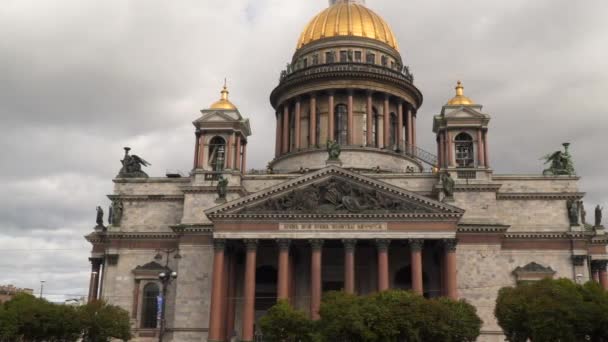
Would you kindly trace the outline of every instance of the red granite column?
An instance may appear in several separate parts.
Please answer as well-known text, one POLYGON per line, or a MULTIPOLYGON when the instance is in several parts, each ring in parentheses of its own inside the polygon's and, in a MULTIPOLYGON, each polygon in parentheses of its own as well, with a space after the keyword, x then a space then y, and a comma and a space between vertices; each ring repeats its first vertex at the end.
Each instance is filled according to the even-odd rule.
POLYGON ((297 152, 301 147, 301 102, 300 98, 297 98, 295 108, 295 117, 294 119, 295 123, 294 128, 294 148, 297 152))
POLYGON ((399 150, 403 150, 404 144, 403 130, 404 128, 403 113, 404 115, 403 108, 403 101, 399 100, 398 104, 398 108, 397 112, 398 118, 397 126, 398 126, 397 141, 397 145, 399 149, 399 150))
POLYGON ((409 244, 411 256, 411 268, 412 290, 419 295, 423 295, 423 274, 422 251, 425 240, 415 239, 410 239, 409 244))
POLYGON ((316 102, 316 96, 315 94, 311 94, 310 102, 310 106, 309 127, 310 128, 309 135, 309 146, 310 148, 314 148, 317 144, 316 138, 317 126, 316 127, 317 123, 316 117, 317 119, 316 102))
POLYGON ((98 299, 99 282, 100 276, 101 260, 103 259, 97 258, 88 258, 91 263, 91 273, 89 291, 88 302, 95 301, 98 299))
POLYGON ((334 93, 330 91, 328 98, 329 111, 328 120, 328 138, 331 142, 335 140, 334 133, 334 110, 335 112, 334 103, 334 93))
POLYGON ((281 239, 277 241, 279 250, 278 257, 278 273, 277 296, 277 300, 284 300, 289 298, 289 256, 290 240, 285 239, 281 239))
POLYGON ((320 319, 319 312, 321 302, 322 290, 322 252, 323 240, 311 240, 311 284, 310 288, 311 296, 310 307, 311 317, 314 321, 320 319))
POLYGON ((446 131, 447 142, 448 156, 448 166, 451 166, 449 167, 455 166, 454 153, 454 145, 452 140, 452 136, 450 132, 448 131, 446 131))
POLYGON ((133 300, 132 305, 131 318, 136 319, 137 319, 138 315, 139 298, 140 294, 140 280, 136 279, 135 282, 133 294, 133 300))
POLYGON ((412 113, 412 146, 416 146, 417 144, 417 140, 416 125, 416 121, 417 117, 415 113, 412 113))
POLYGON ((408 131, 407 137, 407 141, 409 146, 412 146, 413 144, 413 127, 412 112, 410 108, 408 108, 407 113, 407 133, 408 131))
POLYGON ((247 167, 246 169, 247 163, 247 143, 245 142, 243 146, 242 163, 242 172, 244 175, 247 171, 247 167))
POLYGON ((445 167, 444 160, 444 156, 443 149, 444 151, 443 142, 443 134, 439 133, 438 136, 438 166, 439 168, 443 168, 445 167))
POLYGON ((348 117, 348 121, 347 144, 349 145, 353 145, 354 143, 354 124, 353 103, 353 90, 349 90, 348 93, 347 107, 348 117))
POLYGON ((592 277, 593 281, 599 284, 600 283, 599 264, 597 260, 593 260, 592 262, 591 260, 591 269, 592 277))
POLYGON ((242 336, 241 341, 254 341, 255 308, 255 293, 256 271, 256 263, 258 240, 245 240, 246 248, 247 250, 246 257, 244 291, 243 307, 242 336))
POLYGON ((228 300, 226 318, 226 331, 225 335, 229 341, 235 330, 235 322, 236 300, 236 255, 234 251, 233 251, 229 258, 228 265, 228 292, 227 296, 228 300))
POLYGON ((375 144, 373 140, 373 129, 372 131, 373 125, 374 114, 373 111, 373 103, 372 92, 368 90, 367 95, 367 115, 366 119, 367 123, 367 129, 366 146, 374 146, 375 144))
POLYGON ((222 310, 221 306, 224 302, 222 296, 223 288, 226 284, 223 284, 224 276, 223 277, 224 265, 225 240, 217 239, 214 242, 214 259, 213 264, 212 287, 210 309, 210 317, 209 324, 208 341, 213 342, 218 341, 222 341, 222 324, 224 320, 222 316, 222 310))
POLYGON ((457 284, 457 270, 456 253, 457 239, 444 239, 445 259, 445 268, 446 266, 445 274, 446 278, 445 282, 446 288, 446 293, 449 298, 454 299, 458 299, 457 284))
POLYGON ((482 134, 481 130, 477 130, 477 142, 478 140, 477 151, 478 165, 479 167, 483 167, 485 166, 484 157, 484 151, 482 134))
POLYGON ((276 143, 275 150, 275 157, 278 157, 282 152, 282 113, 281 113, 277 111, 276 130, 275 145, 276 143))
POLYGON ((242 147, 241 140, 240 136, 237 136, 236 141, 236 169, 240 171, 243 171, 241 170, 242 154, 241 149, 242 147))
POLYGON ((604 260, 601 260, 599 264, 599 282, 602 287, 604 290, 608 290, 608 273, 607 269, 608 261, 604 260))
POLYGON ((284 110, 282 118, 283 127, 282 138, 283 139, 282 144, 282 149, 283 153, 285 153, 289 152, 290 142, 289 131, 290 127, 289 110, 289 104, 285 102, 284 106, 284 110))
POLYGON ((193 167, 194 169, 198 168, 199 164, 200 143, 200 137, 201 133, 200 129, 197 129, 195 133, 195 143, 194 160, 193 167))
POLYGON ((355 251, 357 240, 343 240, 344 248, 344 290, 346 293, 353 294, 355 293, 355 251))
POLYGON ((384 117, 384 142, 383 147, 386 148, 390 147, 390 114, 389 99, 389 95, 385 93, 384 104, 384 111, 383 115, 384 117))
POLYGON ((388 252, 388 248, 390 244, 390 240, 380 239, 376 241, 377 250, 378 272, 378 292, 385 291, 389 289, 389 267, 388 252))

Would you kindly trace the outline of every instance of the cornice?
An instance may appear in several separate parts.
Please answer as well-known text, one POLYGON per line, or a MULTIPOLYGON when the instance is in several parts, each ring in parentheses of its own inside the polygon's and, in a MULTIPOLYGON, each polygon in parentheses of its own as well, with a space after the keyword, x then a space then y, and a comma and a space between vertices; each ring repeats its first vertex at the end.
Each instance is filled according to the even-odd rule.
POLYGON ((588 239, 593 237, 593 233, 589 232, 513 232, 511 233, 506 233, 504 238, 511 239, 544 239, 542 240, 551 239, 588 239))
MULTIPOLYGON (((185 193, 217 193, 217 186, 204 186, 191 185, 187 186, 179 187, 185 193)), ((250 193, 242 186, 230 186, 226 188, 228 193, 237 193, 242 196, 246 196, 250 193)))
POLYGON ((214 229, 212 224, 181 224, 177 225, 173 225, 169 227, 176 233, 176 234, 181 235, 189 233, 212 233, 214 229))
POLYGON ((498 184, 494 183, 493 184, 489 184, 485 183, 487 184, 455 184, 454 189, 455 192, 496 192, 501 188, 502 184, 498 184))
POLYGON ((459 224, 457 231, 459 233, 505 233, 510 227, 510 225, 492 224, 459 224))
POLYGON ((184 194, 173 194, 169 195, 159 194, 134 195, 117 194, 119 195, 108 195, 107 197, 111 200, 134 201, 184 201, 184 194))
POLYGON ((167 178, 156 177, 152 178, 115 178, 111 181, 118 184, 137 183, 188 183, 191 181, 190 177, 172 178, 167 178))
POLYGON ((319 220, 338 219, 361 220, 388 220, 407 219, 421 221, 435 221, 439 220, 446 221, 456 221, 463 215, 459 213, 407 213, 357 214, 302 214, 287 213, 283 214, 214 214, 210 215, 215 219, 230 220, 249 220, 253 219, 260 220, 274 220, 278 219, 285 220, 319 220))
POLYGON ((580 177, 576 176, 560 175, 553 175, 531 174, 523 174, 519 175, 513 174, 498 174, 493 177, 494 180, 532 180, 536 181, 540 180, 561 181, 573 181, 580 180, 580 177))
POLYGON ((556 192, 544 193, 538 192, 536 193, 497 193, 497 200, 537 200, 535 199, 544 200, 559 200, 574 199, 581 200, 586 194, 582 192, 556 192))

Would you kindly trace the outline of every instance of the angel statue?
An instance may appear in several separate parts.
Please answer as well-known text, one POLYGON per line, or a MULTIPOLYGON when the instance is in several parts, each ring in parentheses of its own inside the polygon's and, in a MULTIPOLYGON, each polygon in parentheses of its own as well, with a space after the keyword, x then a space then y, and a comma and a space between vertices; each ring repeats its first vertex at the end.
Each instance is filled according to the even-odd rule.
POLYGON ((148 175, 142 170, 142 166, 148 166, 152 165, 145 160, 136 155, 129 155, 130 148, 125 146, 125 156, 121 162, 123 166, 122 166, 117 177, 120 178, 148 178, 148 175))
POLYGON ((544 170, 543 171, 543 175, 568 175, 570 176, 575 175, 574 162, 573 164, 572 158, 568 151, 569 143, 564 143, 565 152, 557 151, 551 154, 546 155, 541 159, 544 159, 546 164, 550 163, 550 167, 544 170))

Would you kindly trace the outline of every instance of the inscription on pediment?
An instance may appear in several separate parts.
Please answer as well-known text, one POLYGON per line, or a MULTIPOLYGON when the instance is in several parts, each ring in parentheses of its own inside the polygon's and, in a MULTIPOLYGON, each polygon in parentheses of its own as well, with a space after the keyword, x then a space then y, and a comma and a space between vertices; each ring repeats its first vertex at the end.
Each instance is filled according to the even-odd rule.
POLYGON ((387 231, 387 223, 350 223, 318 222, 320 223, 314 222, 310 223, 279 223, 279 230, 286 231, 387 231))
POLYGON ((262 202, 242 209, 239 213, 282 213, 286 212, 333 214, 348 213, 433 213, 433 210, 413 201, 409 201, 400 197, 339 178, 335 177, 321 182, 312 184, 302 188, 295 189, 285 194, 266 199, 262 202))

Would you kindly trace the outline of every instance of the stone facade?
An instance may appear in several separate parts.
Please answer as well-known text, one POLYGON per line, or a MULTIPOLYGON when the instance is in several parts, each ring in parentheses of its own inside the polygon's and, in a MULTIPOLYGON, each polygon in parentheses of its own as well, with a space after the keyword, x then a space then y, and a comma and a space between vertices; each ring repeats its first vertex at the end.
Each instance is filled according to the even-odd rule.
MULTIPOLYGON (((445 296, 464 299, 476 306, 484 324, 480 341, 501 341, 503 337, 493 313, 497 292, 502 287, 546 276, 570 278, 578 281, 597 280, 608 288, 606 265, 608 241, 601 228, 583 222, 579 207, 575 225, 567 204, 584 199, 576 176, 494 175, 488 149, 490 115, 464 95, 460 82, 455 96, 434 119, 437 154, 422 151, 416 144, 416 117, 423 98, 396 48, 380 40, 354 34, 337 34, 330 38, 320 38, 301 45, 270 99, 276 111, 275 157, 266 170, 247 170, 247 138, 252 134, 248 121, 229 100, 226 86, 220 99, 196 119, 193 169, 188 177, 146 178, 116 178, 111 201, 122 203, 122 218, 105 227, 98 226, 87 238, 92 244, 90 299, 102 298, 130 311, 136 341, 156 341, 161 334, 165 341, 226 341, 234 337, 250 342, 255 337, 255 323, 277 299, 287 299, 315 319, 322 291, 341 290, 361 294, 392 288, 410 289, 428 297, 445 296), (166 289, 164 321, 156 319, 156 298, 166 289), (337 159, 327 158, 326 141, 336 141, 342 150, 337 159), (177 279, 159 279, 158 273, 177 272, 177 279), (333 53, 344 58, 332 62, 324 59, 333 53), (357 58, 369 54, 377 57, 364 62, 357 58), (532 267, 530 274, 519 272, 532 267)), ((337 1, 334 6, 360 6, 351 1, 337 1)))

